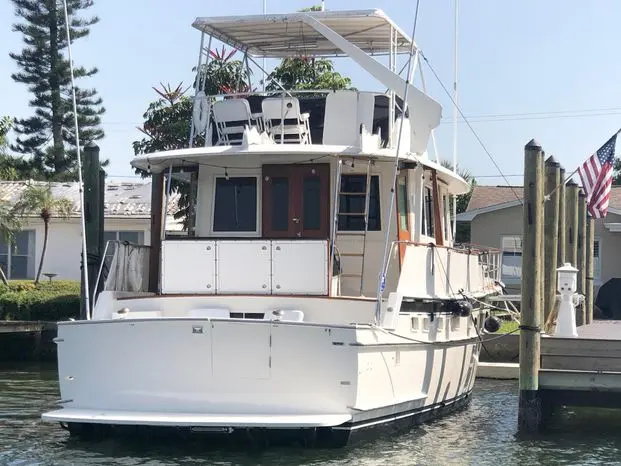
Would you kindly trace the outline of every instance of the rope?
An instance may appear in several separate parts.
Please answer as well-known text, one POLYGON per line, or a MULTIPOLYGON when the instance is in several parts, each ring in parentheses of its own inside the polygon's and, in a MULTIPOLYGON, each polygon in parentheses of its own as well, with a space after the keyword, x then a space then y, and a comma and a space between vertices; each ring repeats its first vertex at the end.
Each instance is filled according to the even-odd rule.
POLYGON ((467 125, 477 141, 489 158, 499 173, 513 193, 517 200, 523 205, 523 200, 516 192, 509 182, 492 155, 472 126, 469 120, 455 101, 451 94, 446 87, 433 67, 432 67, 427 58, 422 51, 419 51, 422 57, 427 64, 444 91, 447 95, 467 125))

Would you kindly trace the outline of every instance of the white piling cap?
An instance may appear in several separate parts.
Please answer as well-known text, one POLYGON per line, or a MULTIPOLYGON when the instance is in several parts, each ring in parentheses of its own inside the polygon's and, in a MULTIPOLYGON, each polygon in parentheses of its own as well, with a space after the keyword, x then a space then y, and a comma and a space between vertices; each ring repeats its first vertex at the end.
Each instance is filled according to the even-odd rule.
POLYGON ((565 263, 562 267, 556 268, 557 272, 578 272, 578 269, 574 267, 569 263, 565 263))

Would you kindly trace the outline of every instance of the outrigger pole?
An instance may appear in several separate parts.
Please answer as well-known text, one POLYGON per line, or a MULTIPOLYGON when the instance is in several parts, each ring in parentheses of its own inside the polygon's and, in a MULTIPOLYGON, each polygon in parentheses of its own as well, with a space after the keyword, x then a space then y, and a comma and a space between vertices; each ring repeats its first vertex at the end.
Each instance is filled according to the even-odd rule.
POLYGON ((71 42, 67 1, 63 0, 68 52, 69 63, 71 79, 72 97, 74 120, 77 154, 78 176, 80 207, 81 235, 82 237, 82 267, 84 286, 84 302, 86 317, 87 321, 91 319, 90 290, 88 276, 86 236, 85 213, 84 189, 79 132, 74 74, 71 49, 71 42))

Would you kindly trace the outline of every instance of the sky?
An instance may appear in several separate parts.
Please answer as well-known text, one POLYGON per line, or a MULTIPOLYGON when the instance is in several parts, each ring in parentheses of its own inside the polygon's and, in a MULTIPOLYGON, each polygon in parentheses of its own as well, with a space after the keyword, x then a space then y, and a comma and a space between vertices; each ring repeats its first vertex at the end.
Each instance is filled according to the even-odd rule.
MULTIPOLYGON (((461 0, 459 5, 458 52, 458 106, 474 128, 474 134, 462 119, 458 122, 457 142, 458 164, 476 176, 478 184, 521 184, 524 145, 533 137, 570 172, 609 139, 621 126, 621 63, 616 52, 621 4, 618 0, 522 0, 518 2, 491 0, 461 0), (500 169, 496 168, 476 137, 481 140, 500 169)), ((82 14, 99 16, 100 22, 92 27, 90 36, 75 42, 72 51, 75 64, 98 67, 99 74, 78 84, 96 88, 103 99, 106 110, 102 120, 106 137, 99 142, 102 157, 109 159, 108 175, 114 178, 131 177, 132 142, 142 136, 136 129, 148 104, 157 98, 153 88, 161 83, 192 83, 201 34, 190 26, 196 16, 261 14, 264 0, 233 0, 226 2, 183 0, 174 2, 159 0, 95 0, 95 6, 82 14)), ((446 88, 452 90, 454 69, 454 0, 421 0, 415 40, 446 88)), ((4 1, 0 5, 0 115, 26 117, 32 115, 26 86, 13 81, 9 75, 17 69, 8 54, 22 49, 22 37, 10 27, 16 20, 12 2, 4 1)), ((416 0, 326 0, 326 10, 381 8, 405 31, 411 34, 416 0)), ((426 64, 423 68, 429 94, 443 105, 443 120, 436 133, 439 158, 452 159, 453 135, 453 104, 426 64)), ((349 75, 358 89, 384 91, 383 87, 364 71, 346 59, 335 59, 336 69, 349 75)), ((313 0, 267 0, 267 12, 286 13, 311 5, 313 0)), ((273 67, 278 61, 270 60, 267 67, 273 67)))

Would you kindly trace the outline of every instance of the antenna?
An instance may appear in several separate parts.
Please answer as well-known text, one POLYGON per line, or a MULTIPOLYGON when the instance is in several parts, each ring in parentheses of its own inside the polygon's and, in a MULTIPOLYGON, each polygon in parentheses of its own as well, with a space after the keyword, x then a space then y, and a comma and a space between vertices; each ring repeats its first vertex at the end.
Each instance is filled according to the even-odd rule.
POLYGON ((74 73, 72 59, 68 9, 67 6, 67 0, 63 0, 66 30, 68 53, 72 90, 72 95, 74 119, 75 132, 77 151, 78 179, 80 203, 80 213, 82 240, 82 265, 85 294, 84 298, 85 302, 86 317, 89 321, 91 317, 90 299, 89 297, 90 291, 88 278, 87 255, 86 238, 85 217, 84 186, 83 182, 81 156, 77 110, 76 96, 74 78, 74 73))
MULTIPOLYGON (((452 163, 454 172, 457 173, 457 147, 458 113, 457 109, 458 101, 457 76, 458 64, 458 8, 459 0, 455 0, 454 11, 454 78, 453 89, 454 93, 453 118, 453 158, 452 163)), ((457 200, 457 196, 453 195, 453 206, 452 239, 453 243, 455 242, 456 230, 457 200)))

